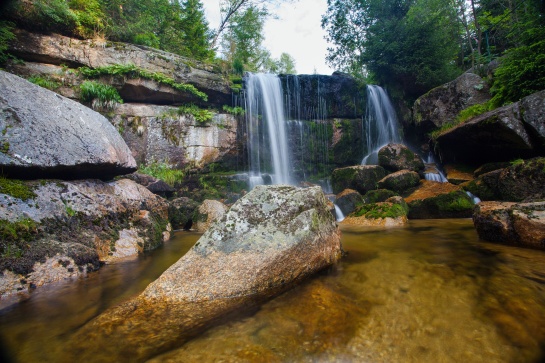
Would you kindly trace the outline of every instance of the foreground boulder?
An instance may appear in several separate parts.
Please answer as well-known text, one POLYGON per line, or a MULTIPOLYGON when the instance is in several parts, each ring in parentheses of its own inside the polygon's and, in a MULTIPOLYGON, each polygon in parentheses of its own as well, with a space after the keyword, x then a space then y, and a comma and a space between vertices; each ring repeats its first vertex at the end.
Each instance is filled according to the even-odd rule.
POLYGON ((129 149, 117 131, 104 116, 82 105, 29 82, 12 74, 0 71, 0 167, 4 176, 27 179, 50 178, 76 179, 91 178, 109 179, 117 175, 127 174, 136 170, 136 163, 129 149))
POLYGON ((395 172, 403 170, 408 170, 420 173, 424 172, 425 166, 423 161, 419 156, 404 145, 391 143, 379 149, 378 156, 378 161, 380 166, 391 172, 395 172))
POLYGON ((75 181, 43 181, 23 182, 0 178, 0 295, 27 292, 30 288, 69 277, 76 277, 99 268, 100 264, 136 256, 141 252, 154 249, 169 237, 166 201, 150 192, 146 188, 127 179, 106 183, 97 180, 75 181))
POLYGON ((327 207, 327 201, 319 186, 303 189, 277 185, 273 186, 257 186, 248 194, 236 202, 222 220, 213 224, 188 253, 166 271, 139 296, 108 311, 86 325, 75 334, 67 349, 72 358, 92 360, 97 350, 106 351, 112 361, 142 361, 190 338, 229 312, 243 311, 289 288, 320 270, 335 263, 341 255, 340 234, 333 218, 327 207))
POLYGON ((467 218, 471 217, 474 204, 472 198, 467 195, 460 187, 449 183, 444 183, 425 180, 421 180, 418 188, 408 196, 405 199, 409 207, 409 211, 408 215, 409 219, 424 219, 447 218, 467 218))
POLYGON ((357 191, 363 195, 369 191, 377 188, 378 181, 385 177, 387 173, 385 169, 377 165, 359 165, 336 169, 333 171, 331 179, 333 192, 337 194, 346 189, 352 189, 357 191))
POLYGON ((214 222, 220 219, 229 209, 222 203, 218 201, 214 200, 209 200, 207 199, 197 208, 194 214, 194 220, 193 226, 196 231, 201 232, 205 232, 210 226, 214 222))
POLYGON ((520 160, 513 162, 510 166, 485 173, 481 175, 475 180, 463 185, 464 189, 479 197, 482 200, 487 200, 519 202, 523 202, 540 201, 545 199, 545 158, 540 157, 527 160, 520 160))
POLYGON ((497 202, 481 202, 476 206, 473 216, 473 221, 480 238, 486 241, 545 250, 545 202, 525 203, 497 202))

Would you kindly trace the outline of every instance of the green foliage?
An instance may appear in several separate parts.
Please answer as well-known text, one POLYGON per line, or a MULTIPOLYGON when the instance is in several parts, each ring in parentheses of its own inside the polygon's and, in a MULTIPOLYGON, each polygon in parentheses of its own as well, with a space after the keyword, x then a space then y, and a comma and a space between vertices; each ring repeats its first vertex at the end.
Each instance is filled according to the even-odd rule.
POLYGON ((28 185, 23 182, 19 180, 13 179, 8 179, 0 176, 0 193, 3 194, 9 195, 15 198, 25 201, 29 199, 33 199, 37 196, 28 185))
POLYGON ((88 78, 96 78, 104 75, 119 76, 131 78, 141 78, 153 80, 159 83, 165 84, 170 86, 177 90, 190 93, 204 101, 208 101, 208 97, 205 93, 198 90, 192 85, 188 84, 177 83, 171 78, 159 72, 150 72, 130 63, 128 64, 116 64, 94 68, 84 67, 79 68, 80 74, 88 78))
POLYGON ((205 124, 210 121, 211 121, 215 113, 206 109, 202 109, 197 106, 193 104, 188 105, 183 105, 178 108, 178 113, 181 115, 189 115, 193 116, 196 121, 200 124, 205 124))
POLYGON ((48 77, 34 76, 32 76, 28 78, 28 82, 29 81, 37 85, 50 90, 54 90, 60 87, 61 85, 60 83, 48 77))
POLYGON ((9 46, 10 41, 16 38, 13 33, 14 24, 8 21, 0 20, 0 67, 8 60, 8 53, 7 53, 9 46))
POLYGON ((400 204, 379 202, 381 203, 377 203, 365 204, 361 206, 354 212, 354 216, 358 217, 363 216, 370 219, 389 218, 395 218, 407 215, 408 211, 407 207, 400 204))
POLYGON ((185 174, 183 170, 173 168, 170 164, 154 162, 145 166, 141 166, 138 171, 141 173, 149 175, 161 180, 167 183, 168 185, 173 186, 180 183, 184 180, 185 174))
POLYGON ((3 258, 18 258, 22 256, 27 247, 25 241, 29 240, 38 233, 36 222, 29 218, 24 218, 15 222, 11 222, 6 220, 0 219, 0 256, 3 258))
POLYGON ((84 81, 80 86, 80 94, 81 100, 87 102, 91 102, 93 108, 98 109, 111 109, 117 103, 123 103, 123 101, 115 88, 111 86, 107 85, 94 81, 84 81))
POLYGON ((432 140, 436 140, 436 139, 447 131, 475 117, 494 109, 494 104, 492 100, 491 100, 484 103, 472 105, 461 111, 459 113, 454 120, 446 123, 439 128, 431 132, 429 135, 432 140))
POLYGON ((224 105, 223 108, 224 111, 230 114, 237 116, 243 116, 245 113, 245 111, 243 107, 237 106, 233 107, 226 105, 224 105))

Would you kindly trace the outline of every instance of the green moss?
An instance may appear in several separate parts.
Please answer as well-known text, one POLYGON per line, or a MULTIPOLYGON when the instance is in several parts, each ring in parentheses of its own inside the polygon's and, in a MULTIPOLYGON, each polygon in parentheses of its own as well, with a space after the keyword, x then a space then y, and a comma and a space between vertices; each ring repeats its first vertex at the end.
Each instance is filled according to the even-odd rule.
POLYGON ((183 181, 185 176, 185 170, 176 169, 169 165, 165 163, 159 163, 155 162, 145 166, 141 166, 138 171, 141 173, 149 175, 161 180, 162 180, 171 186, 173 186, 183 181))
POLYGON ((159 83, 166 84, 179 91, 186 92, 194 95, 204 101, 208 101, 208 96, 204 93, 198 90, 193 85, 180 83, 177 82, 173 79, 159 72, 150 72, 130 63, 128 64, 115 64, 107 66, 99 67, 93 69, 86 67, 79 68, 80 74, 88 78, 96 78, 102 75, 120 76, 132 78, 140 78, 149 79, 159 83))
POLYGON ((359 207, 353 214, 358 217, 363 216, 369 219, 390 218, 395 218, 407 215, 408 210, 406 205, 397 204, 393 203, 388 203, 383 202, 379 203, 375 203, 365 204, 359 207))
POLYGON ((29 199, 35 199, 36 195, 29 186, 28 186, 23 182, 19 180, 12 179, 8 179, 0 176, 0 193, 3 194, 9 195, 15 198, 25 201, 29 199))
POLYGON ((461 110, 454 120, 446 123, 438 129, 433 131, 429 134, 432 140, 437 140, 438 137, 444 134, 455 127, 469 120, 495 108, 491 101, 485 102, 485 103, 473 105, 465 109, 461 110))
POLYGON ((0 152, 7 154, 9 152, 10 144, 10 143, 6 141, 7 142, 0 143, 0 152))
POLYGON ((389 198, 397 195, 395 192, 387 189, 375 189, 377 190, 372 190, 367 192, 363 197, 364 202, 367 203, 372 203, 383 202, 387 200, 389 198))
POLYGON ((38 233, 36 222, 29 218, 25 218, 15 222, 11 222, 6 220, 0 219, 0 255, 4 258, 8 258, 13 257, 17 258, 22 256, 24 252, 28 247, 26 241, 30 240, 38 233))

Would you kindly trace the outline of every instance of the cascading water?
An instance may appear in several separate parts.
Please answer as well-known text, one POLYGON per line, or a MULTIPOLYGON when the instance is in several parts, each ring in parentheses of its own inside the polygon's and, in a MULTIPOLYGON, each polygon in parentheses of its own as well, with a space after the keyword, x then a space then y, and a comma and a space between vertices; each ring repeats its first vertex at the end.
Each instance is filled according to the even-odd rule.
POLYGON ((437 163, 434 156, 432 152, 430 152, 425 160, 426 165, 425 178, 426 180, 446 183, 448 180, 443 172, 438 168, 437 163))
POLYGON ((364 157, 361 164, 378 164, 378 150, 389 143, 401 143, 402 139, 399 130, 399 125, 394 108, 385 90, 379 86, 375 85, 367 85, 367 108, 363 126, 365 144, 364 149, 364 157))
POLYGON ((266 172, 270 174, 272 184, 292 184, 292 179, 290 174, 291 166, 287 137, 282 90, 280 79, 276 75, 268 74, 248 74, 246 80, 246 91, 245 104, 248 141, 248 148, 250 168, 250 188, 258 184, 262 184, 266 182, 263 177, 266 172))

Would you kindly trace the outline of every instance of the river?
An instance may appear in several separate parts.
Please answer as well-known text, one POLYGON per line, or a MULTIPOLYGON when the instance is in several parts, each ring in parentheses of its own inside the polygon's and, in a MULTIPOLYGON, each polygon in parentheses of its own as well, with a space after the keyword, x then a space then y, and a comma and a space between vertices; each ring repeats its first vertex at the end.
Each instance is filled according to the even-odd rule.
MULTIPOLYGON (((347 253, 340 263, 267 303, 256 311, 212 329, 170 352, 159 352, 150 362, 496 362, 540 362, 545 351, 545 252, 480 242, 470 219, 445 220, 412 220, 406 227, 383 229, 341 226, 343 247, 347 253)), ((0 311, 1 362, 61 362, 63 357, 57 355, 71 333, 108 308, 138 294, 196 242, 201 234, 178 231, 163 247, 133 261, 108 266, 77 281, 38 289, 26 300, 0 311)), ((109 357, 97 355, 96 362, 107 362, 109 357)))

